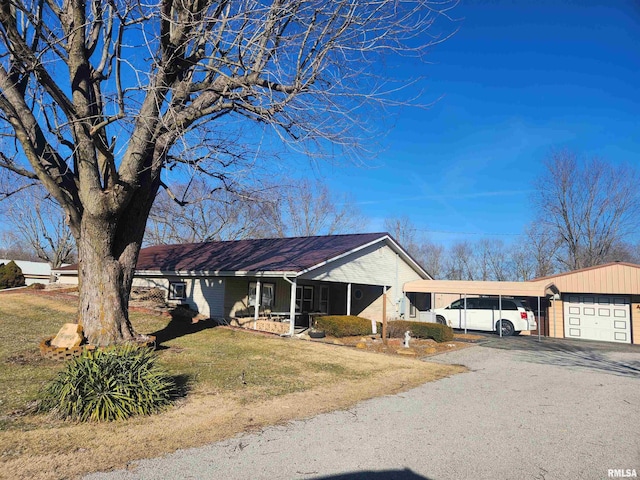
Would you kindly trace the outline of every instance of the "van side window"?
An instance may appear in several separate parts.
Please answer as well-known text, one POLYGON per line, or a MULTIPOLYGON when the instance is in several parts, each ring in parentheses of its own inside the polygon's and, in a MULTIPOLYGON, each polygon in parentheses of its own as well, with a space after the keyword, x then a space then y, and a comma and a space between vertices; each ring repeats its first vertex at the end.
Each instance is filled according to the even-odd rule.
MULTIPOLYGON (((478 301, 480 299, 476 298, 468 298, 466 301, 467 309, 477 309, 479 308, 478 301)), ((462 303, 464 307, 464 299, 462 302, 462 303)))
POLYGON ((491 309, 497 308, 497 302, 495 299, 489 298, 481 298, 480 300, 480 304, 479 308, 481 309, 488 310, 493 310, 491 309))
POLYGON ((464 308, 464 306, 462 300, 457 300, 452 303, 451 302, 450 308, 453 309, 459 309, 464 308))
POLYGON ((508 300, 503 300, 502 303, 502 309, 505 310, 517 310, 517 306, 516 306, 515 302, 508 300))

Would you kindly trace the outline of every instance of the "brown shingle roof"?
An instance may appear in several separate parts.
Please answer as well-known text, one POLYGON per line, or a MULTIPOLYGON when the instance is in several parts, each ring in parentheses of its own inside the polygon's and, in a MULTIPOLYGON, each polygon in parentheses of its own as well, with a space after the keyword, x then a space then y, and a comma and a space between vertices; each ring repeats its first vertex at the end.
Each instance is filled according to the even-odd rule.
POLYGON ((154 271, 175 272, 179 271, 202 272, 299 272, 385 237, 387 233, 367 233, 342 235, 227 241, 155 246, 141 249, 136 269, 140 271, 154 271))

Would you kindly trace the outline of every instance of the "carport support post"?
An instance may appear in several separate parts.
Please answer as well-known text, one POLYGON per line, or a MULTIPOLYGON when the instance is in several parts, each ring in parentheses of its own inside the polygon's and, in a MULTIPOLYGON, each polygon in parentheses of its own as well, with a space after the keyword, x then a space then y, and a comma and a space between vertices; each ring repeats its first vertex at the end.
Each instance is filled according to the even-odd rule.
POLYGON ((554 294, 553 301, 553 337, 556 338, 556 298, 554 294))
POLYGON ((351 315, 351 296, 352 284, 348 282, 347 286, 347 290, 346 309, 346 315, 351 315))
POLYGON ((539 296, 538 299, 537 321, 538 339, 539 343, 541 340, 541 330, 540 321, 541 313, 540 315, 541 307, 541 299, 539 296))
POLYGON ((499 325, 500 337, 502 337, 502 295, 499 295, 499 325))
POLYGON ((467 333, 467 296, 465 292, 464 297, 464 331, 466 335, 467 333))
POLYGON ((261 283, 260 279, 257 279, 256 284, 256 289, 254 307, 254 329, 257 329, 257 322, 259 314, 260 303, 261 297, 261 283))

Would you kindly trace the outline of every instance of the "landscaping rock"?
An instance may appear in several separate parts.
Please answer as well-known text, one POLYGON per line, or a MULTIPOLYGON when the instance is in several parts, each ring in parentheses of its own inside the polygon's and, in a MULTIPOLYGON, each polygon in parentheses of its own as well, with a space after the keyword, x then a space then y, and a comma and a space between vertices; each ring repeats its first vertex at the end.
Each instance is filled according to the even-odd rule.
POLYGON ((409 348, 402 348, 397 350, 396 349, 396 353, 401 355, 412 356, 416 356, 416 352, 413 349, 409 348))

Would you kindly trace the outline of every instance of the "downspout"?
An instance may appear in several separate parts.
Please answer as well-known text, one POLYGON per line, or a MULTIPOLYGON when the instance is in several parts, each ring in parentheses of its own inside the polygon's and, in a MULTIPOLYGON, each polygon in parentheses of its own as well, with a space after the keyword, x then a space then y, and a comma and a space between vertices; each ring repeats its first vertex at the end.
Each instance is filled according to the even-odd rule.
POLYGON ((397 298, 396 305, 396 315, 400 314, 400 318, 405 318, 404 305, 404 292, 400 292, 398 287, 399 281, 399 266, 398 268, 399 256, 396 251, 395 262, 395 275, 394 294, 397 298))

